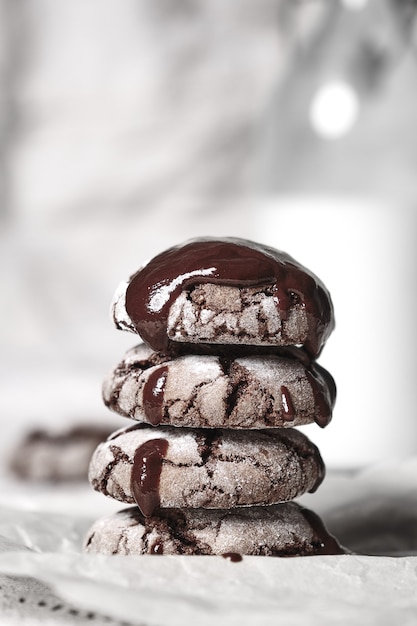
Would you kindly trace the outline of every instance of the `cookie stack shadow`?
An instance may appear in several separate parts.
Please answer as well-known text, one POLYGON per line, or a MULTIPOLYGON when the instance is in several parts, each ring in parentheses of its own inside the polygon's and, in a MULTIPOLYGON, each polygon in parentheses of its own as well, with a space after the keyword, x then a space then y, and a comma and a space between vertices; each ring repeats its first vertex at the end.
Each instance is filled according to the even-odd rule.
POLYGON ((96 448, 90 463, 89 478, 93 489, 131 506, 95 522, 85 540, 85 551, 109 554, 174 554, 223 555, 237 560, 243 555, 287 556, 344 553, 337 540, 328 533, 318 515, 293 501, 303 494, 318 489, 326 471, 318 449, 296 426, 315 423, 324 428, 330 421, 337 391, 332 376, 315 361, 334 325, 333 310, 329 294, 317 277, 284 253, 246 240, 229 239, 196 239, 167 250, 150 261, 117 290, 112 310, 116 327, 137 333, 144 342, 131 349, 103 382, 103 398, 107 407, 135 423, 116 432, 96 448))

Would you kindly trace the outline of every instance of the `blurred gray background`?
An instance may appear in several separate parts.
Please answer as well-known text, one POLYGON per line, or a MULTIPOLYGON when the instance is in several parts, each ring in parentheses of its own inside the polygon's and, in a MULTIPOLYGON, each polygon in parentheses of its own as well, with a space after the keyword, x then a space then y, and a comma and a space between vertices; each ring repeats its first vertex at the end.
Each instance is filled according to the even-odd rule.
POLYGON ((101 378, 136 341, 135 336, 114 330, 108 312, 115 287, 147 258, 194 235, 239 236, 262 241, 287 251, 318 274, 332 291, 338 325, 320 360, 335 376, 339 391, 334 420, 325 432, 307 429, 330 466, 356 466, 417 452, 413 390, 415 336, 417 109, 415 2, 403 0, 238 0, 229 2, 194 0, 0 0, 0 312, 0 409, 3 428, 1 447, 5 452, 32 426, 64 429, 76 422, 129 424, 107 412, 101 404, 101 378))

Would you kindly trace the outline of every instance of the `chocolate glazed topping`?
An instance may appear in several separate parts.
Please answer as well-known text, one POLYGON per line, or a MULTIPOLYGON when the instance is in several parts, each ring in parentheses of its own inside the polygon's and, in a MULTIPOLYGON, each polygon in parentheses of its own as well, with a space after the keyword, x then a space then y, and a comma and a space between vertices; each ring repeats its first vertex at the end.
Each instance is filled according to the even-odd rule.
POLYGON ((133 497, 140 510, 145 517, 150 517, 153 513, 160 505, 159 486, 163 460, 166 454, 169 443, 164 439, 159 438, 149 440, 140 446, 135 452, 131 478, 131 489, 133 497))
POLYGON ((333 310, 329 294, 318 278, 285 253, 247 240, 230 238, 220 239, 201 238, 190 241, 180 246, 173 247, 158 255, 132 277, 126 292, 126 310, 142 339, 157 351, 168 348, 167 323, 169 311, 172 303, 181 291, 193 285, 206 282, 244 287, 266 285, 272 285, 281 319, 286 321, 289 310, 296 300, 304 307, 307 315, 309 329, 304 348, 312 355, 317 356, 334 326, 333 310))
POLYGON ((168 366, 159 366, 150 375, 145 384, 143 390, 143 404, 146 417, 150 424, 156 426, 160 424, 163 416, 162 409, 164 398, 164 393, 168 371, 168 366))

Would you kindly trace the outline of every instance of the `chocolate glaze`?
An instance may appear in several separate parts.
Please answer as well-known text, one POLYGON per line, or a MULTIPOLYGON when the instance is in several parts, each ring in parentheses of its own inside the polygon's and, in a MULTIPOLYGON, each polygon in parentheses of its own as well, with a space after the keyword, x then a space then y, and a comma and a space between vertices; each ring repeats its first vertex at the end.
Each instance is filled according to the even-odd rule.
POLYGON ((315 546, 315 550, 314 554, 319 555, 333 555, 346 554, 346 550, 340 545, 336 538, 329 533, 320 517, 312 511, 303 507, 299 507, 304 517, 312 528, 317 538, 317 543, 315 546))
POLYGON ((163 460, 166 454, 169 444, 165 439, 159 438, 149 440, 140 446, 135 452, 131 478, 131 489, 134 499, 140 510, 145 517, 151 516, 155 510, 159 508, 160 503, 159 486, 163 460))
MULTIPOLYGON (((330 375, 325 377, 325 382, 328 385, 323 385, 317 371, 312 368, 306 370, 306 376, 311 386, 315 404, 315 421, 320 427, 324 428, 330 421, 332 414, 332 409, 335 399, 336 388, 333 381, 333 386, 331 382, 332 379, 330 375)), ((319 371, 323 372, 322 367, 319 371)))
MULTIPOLYGON (((171 342, 169 349, 166 353, 167 358, 173 358, 190 354, 197 355, 213 355, 223 359, 227 368, 227 362, 239 357, 254 356, 279 356, 296 359, 305 365, 309 365, 313 362, 311 356, 307 353, 303 347, 291 346, 258 345, 246 344, 223 344, 193 343, 171 342)), ((159 352, 154 354, 164 354, 159 352)))
POLYGON ((148 421, 155 426, 159 425, 162 421, 163 415, 162 409, 164 401, 164 392, 168 371, 168 367, 163 365, 154 370, 150 375, 145 384, 143 390, 143 399, 144 411, 148 421))
POLYGON ((167 321, 171 305, 181 291, 194 285, 205 282, 243 287, 267 285, 272 286, 281 319, 286 321, 290 308, 296 303, 305 308, 309 329, 305 347, 309 354, 317 357, 334 326, 333 309, 329 293, 317 277, 285 253, 247 240, 232 238, 219 239, 201 238, 171 248, 158 255, 132 277, 126 292, 126 310, 142 339, 156 350, 168 349, 167 321))
POLYGON ((286 386, 282 385, 280 389, 281 396, 282 414, 284 421, 292 421, 294 418, 296 413, 290 392, 286 386))
POLYGON ((162 542, 157 540, 151 547, 150 552, 152 554, 159 555, 163 555, 164 551, 164 547, 162 542))

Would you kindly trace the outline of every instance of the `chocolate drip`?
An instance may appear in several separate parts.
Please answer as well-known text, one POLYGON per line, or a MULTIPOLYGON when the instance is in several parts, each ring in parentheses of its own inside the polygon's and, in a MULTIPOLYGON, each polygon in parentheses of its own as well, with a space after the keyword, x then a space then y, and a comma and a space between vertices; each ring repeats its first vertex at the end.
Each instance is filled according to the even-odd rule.
POLYGON ((157 540, 151 547, 150 549, 150 553, 152 554, 159 555, 163 555, 164 551, 164 547, 162 542, 157 540))
POLYGON ((346 554, 346 552, 334 536, 329 533, 320 517, 312 511, 304 507, 300 507, 301 512, 306 520, 308 522, 312 529, 316 538, 316 547, 315 554, 320 555, 333 555, 346 554))
POLYGON ((227 552, 220 555, 224 558, 230 560, 230 561, 235 563, 237 562, 241 562, 243 559, 242 555, 238 553, 232 552, 227 552))
POLYGON ((160 424, 163 417, 163 413, 162 409, 164 400, 164 393, 168 371, 168 366, 160 366, 151 373, 146 382, 143 389, 143 405, 145 414, 147 419, 152 425, 156 426, 160 424))
POLYGON ((328 385, 324 385, 312 367, 310 370, 306 370, 306 376, 309 383, 310 383, 315 405, 315 421, 322 429, 330 422, 332 414, 332 409, 334 402, 334 396, 328 385), (327 389, 328 394, 325 393, 327 389))
POLYGON ((145 517, 150 517, 153 513, 160 505, 159 486, 163 460, 166 454, 168 447, 168 441, 159 438, 149 440, 140 446, 135 452, 131 478, 131 489, 134 499, 140 510, 145 517))
POLYGON ((307 315, 309 329, 305 347, 309 354, 317 356, 334 325, 332 304, 327 290, 317 277, 285 253, 250 241, 230 238, 218 240, 201 238, 169 249, 154 258, 132 277, 126 292, 126 310, 141 337, 156 350, 168 349, 167 324, 170 306, 181 291, 194 285, 205 282, 244 287, 271 285, 282 321, 287 319, 289 309, 295 305, 303 307, 307 315))
POLYGON ((281 394, 282 416, 285 421, 293 421, 296 413, 290 392, 286 386, 282 385, 280 389, 281 394))

